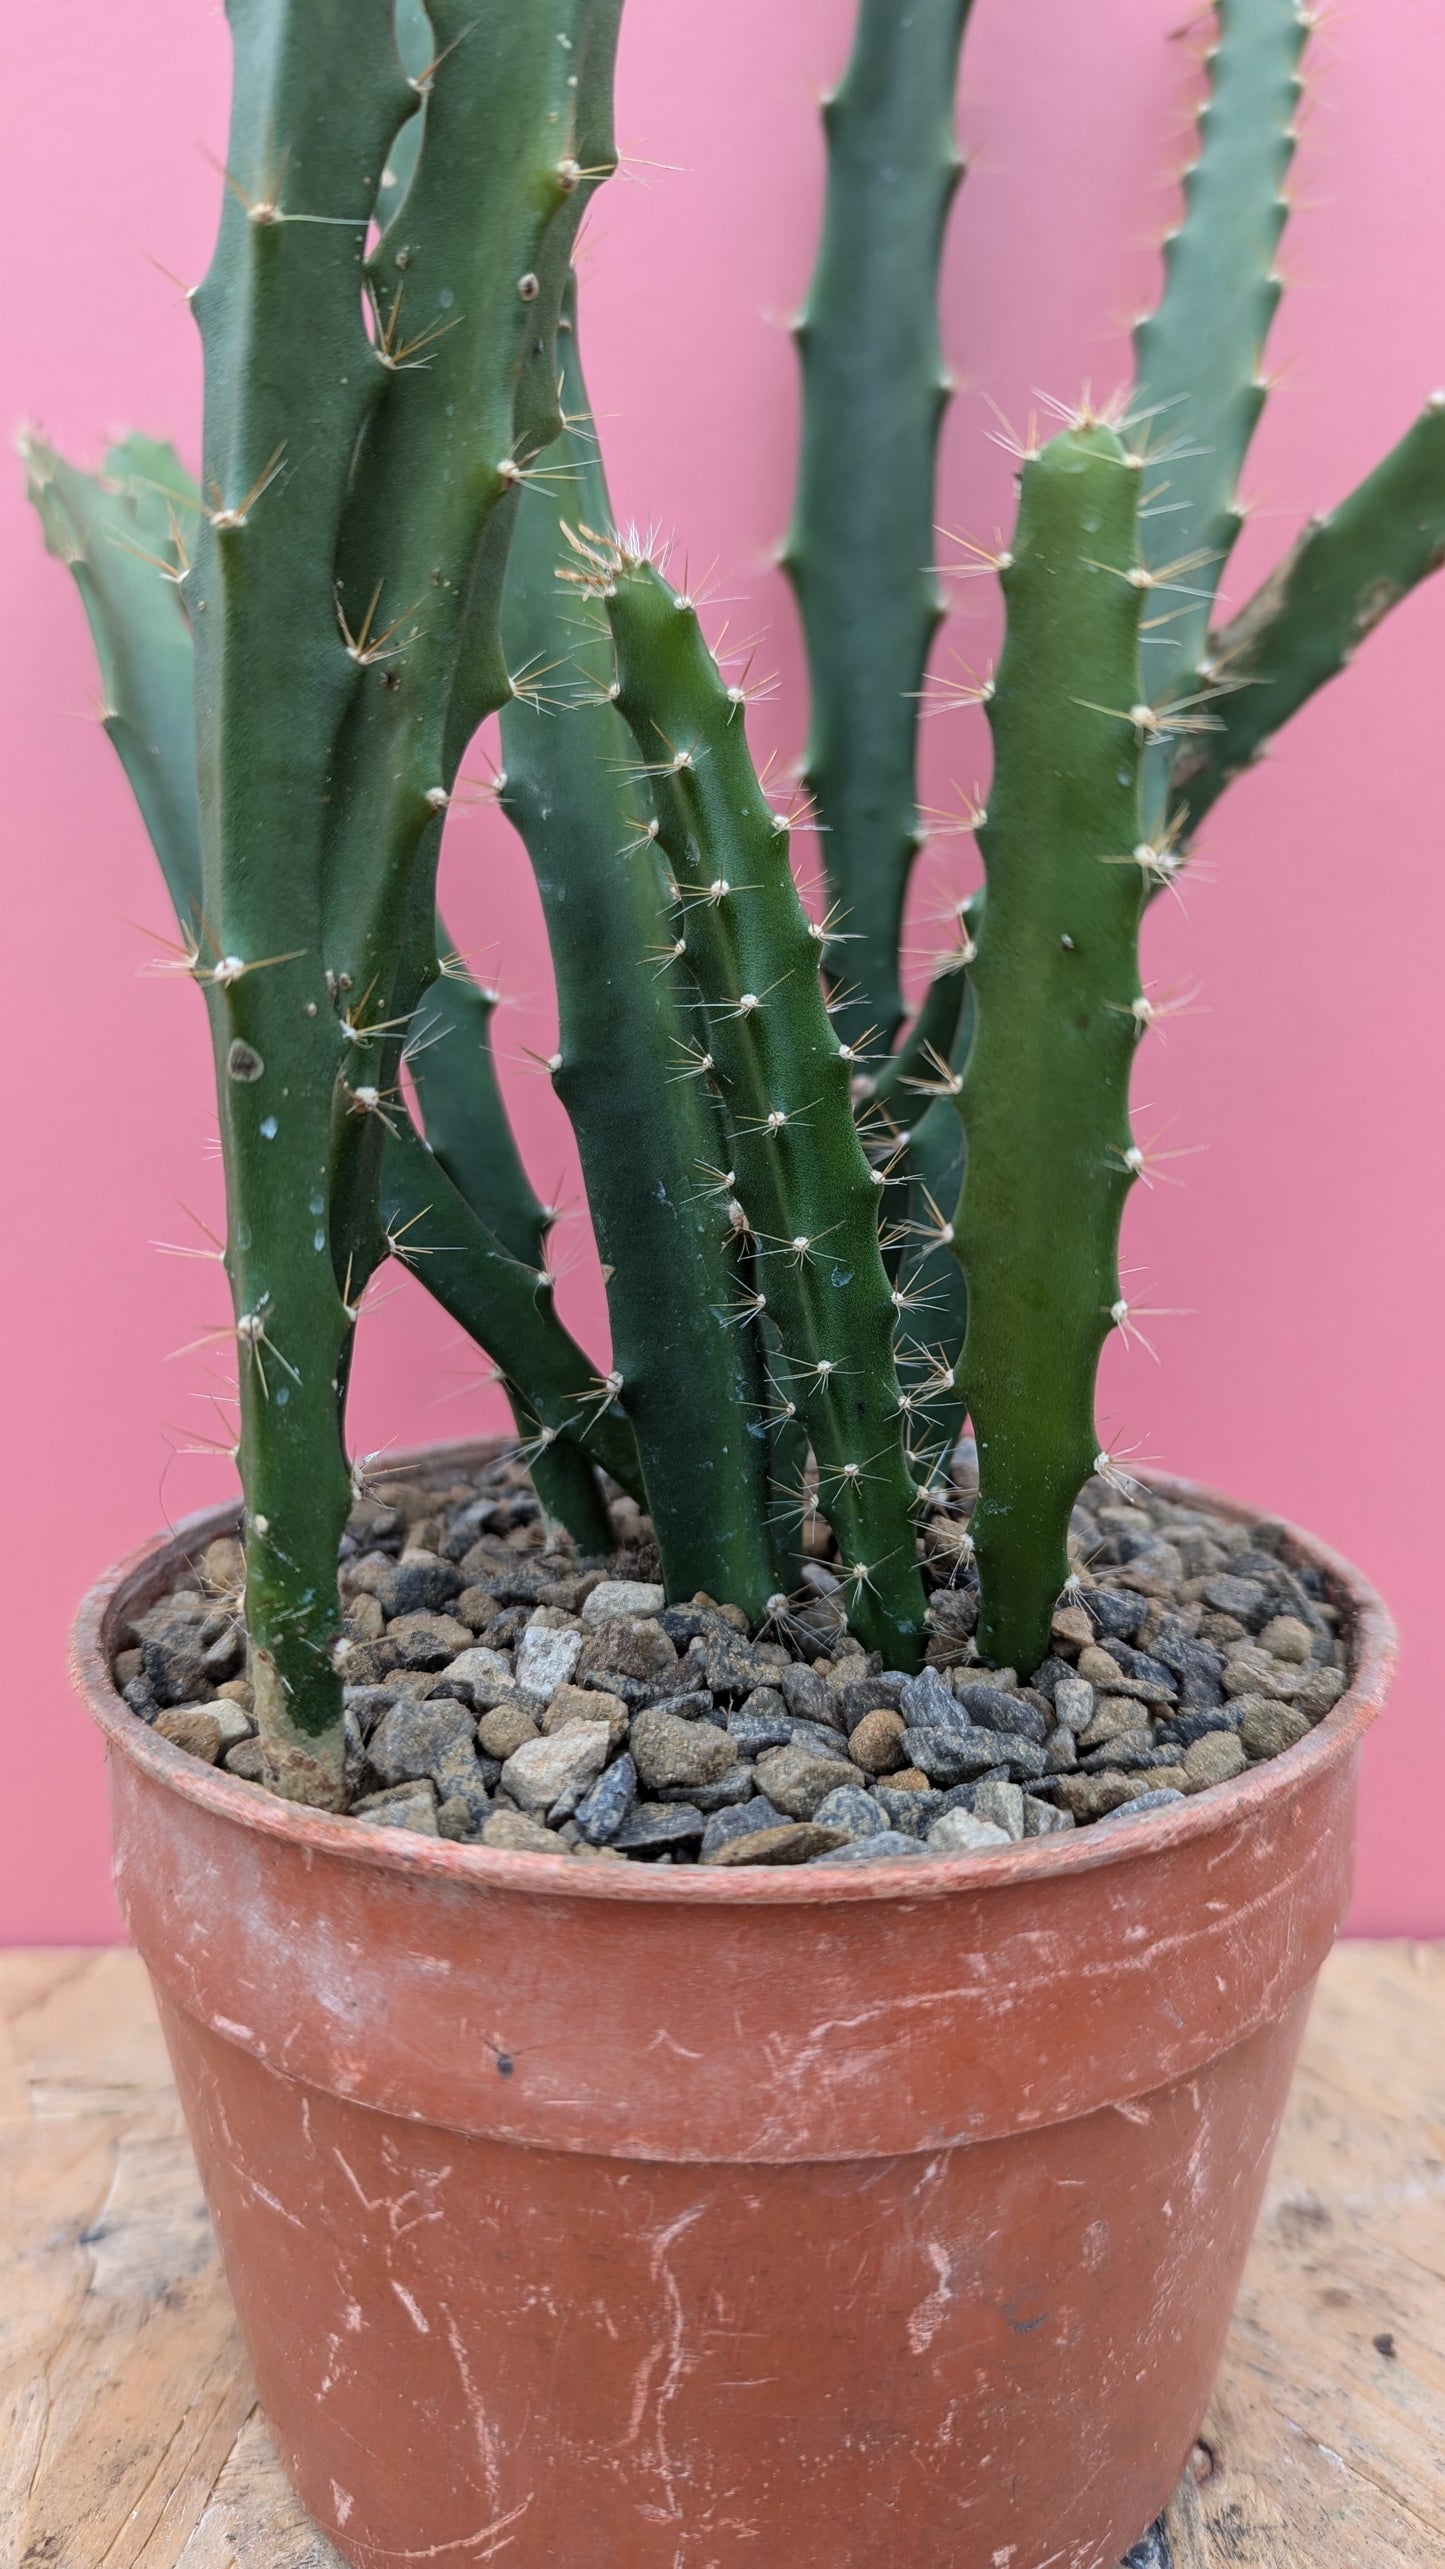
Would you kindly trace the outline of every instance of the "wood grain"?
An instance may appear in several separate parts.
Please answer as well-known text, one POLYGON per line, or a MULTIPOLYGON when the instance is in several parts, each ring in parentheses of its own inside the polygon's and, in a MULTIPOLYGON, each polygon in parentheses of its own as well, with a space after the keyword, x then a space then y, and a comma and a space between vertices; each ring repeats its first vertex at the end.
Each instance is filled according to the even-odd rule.
MULTIPOLYGON (((256 2409, 140 1962, 127 1952, 19 1952, 0 1958, 0 2569, 342 2569, 336 2552, 307 2522, 281 2476, 256 2409)), ((1132 2555, 1133 2569, 1440 2569, 1445 2559, 1445 1946, 1342 1946, 1326 1970, 1210 2417, 1167 2523, 1132 2555)))

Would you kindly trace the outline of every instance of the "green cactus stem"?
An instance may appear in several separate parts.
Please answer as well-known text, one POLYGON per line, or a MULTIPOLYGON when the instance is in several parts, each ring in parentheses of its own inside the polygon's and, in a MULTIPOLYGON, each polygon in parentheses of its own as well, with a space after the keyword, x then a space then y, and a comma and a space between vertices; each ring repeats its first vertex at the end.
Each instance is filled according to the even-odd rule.
POLYGON ((187 599, 196 641, 199 775, 205 918, 215 944, 213 1025, 228 1210, 227 1258, 237 1338, 251 1676, 270 1780, 292 1798, 336 1805, 344 1790, 336 1552, 352 1496, 340 1425, 340 1386, 352 1322, 333 1266, 330 1212, 337 1034, 324 967, 321 869, 333 742, 356 673, 338 635, 333 563, 356 443, 377 384, 361 316, 362 253, 382 155, 411 103, 395 57, 389 0, 231 0, 234 70, 227 189, 216 255, 193 300, 206 355, 205 505, 187 599))
POLYGON ((549 452, 549 475, 523 493, 510 560, 502 635, 511 666, 554 669, 572 705, 555 713, 520 696, 502 711, 503 803, 528 847, 544 909, 558 998, 560 1041, 552 1081, 574 1127, 607 1288, 618 1399, 633 1429, 668 1594, 685 1600, 701 1589, 727 1598, 760 1620, 777 1585, 768 1533, 767 1442, 755 1337, 729 1322, 741 1285, 739 1254, 706 1173, 724 1165, 723 1127, 703 1083, 677 1077, 696 993, 671 951, 676 934, 659 861, 646 782, 628 783, 631 737, 608 697, 615 654, 601 603, 556 575, 573 561, 560 521, 608 525, 611 511, 569 316, 560 338, 566 433, 549 452))
POLYGON ((988 891, 970 978, 977 1020, 958 1099, 968 1148, 956 1228, 969 1305, 959 1381, 978 1438, 980 1493, 972 1525, 981 1578, 980 1649, 987 1660, 1031 1671, 1047 1654, 1052 1613, 1067 1574, 1066 1535, 1072 1505, 1098 1454, 1092 1402, 1099 1353, 1120 1305, 1117 1238, 1132 1168, 1128 1097, 1132 1057, 1148 1017, 1136 955, 1147 880, 1137 861, 1141 745, 1148 729, 1138 691, 1141 591, 1135 583, 1140 472, 1111 427, 1083 422, 1023 464, 1017 531, 1001 572, 1007 612, 1006 641, 989 710, 995 761, 986 822, 979 834, 988 891))
MULTIPOLYGON (((1212 603, 1243 520, 1238 480, 1266 398, 1263 353, 1283 288, 1275 260, 1289 210, 1285 185, 1296 146, 1302 63, 1312 19, 1300 0, 1216 0, 1217 35, 1208 57, 1209 89, 1199 115, 1199 154, 1183 181, 1184 217, 1165 242, 1165 282, 1159 305, 1136 329, 1135 431, 1152 461, 1139 523, 1142 567, 1156 583, 1140 633, 1145 697, 1154 703, 1193 701, 1212 603)), ((1171 740, 1161 738, 1145 748, 1144 835, 1155 838, 1166 826, 1171 740)))
POLYGON ((1445 394, 1436 393, 1411 428, 1370 475, 1330 513, 1313 519, 1253 599, 1209 641, 1201 679, 1216 690, 1209 703, 1210 727, 1173 742, 1170 790, 1181 845, 1186 844, 1232 777, 1262 754, 1271 737, 1317 690, 1339 674, 1388 611, 1445 562, 1445 394))
POLYGON ((545 1508, 565 1524, 584 1551, 605 1552, 612 1548, 610 1522, 591 1466, 600 1465, 630 1494, 645 1504, 632 1432, 592 1362, 556 1319, 549 1291, 464 1200, 408 1119, 399 1117, 383 1150, 382 1208, 396 1258, 416 1272, 438 1303, 490 1354, 516 1416, 545 1508), (542 1486, 549 1463, 557 1467, 550 1492, 542 1486))
MULTIPOLYGON (((596 1370, 559 1322, 540 1274, 547 1216, 526 1179, 497 1089, 488 1032, 492 1003, 456 962, 428 996, 428 1033, 418 1055, 434 1072, 421 1098, 448 1138, 464 1204, 448 1219, 456 1194, 445 1162, 416 1137, 399 1103, 387 1118, 381 1218, 399 1257, 474 1336, 496 1365, 524 1440, 534 1447, 533 1473, 546 1509, 586 1549, 605 1548, 605 1516, 593 1465, 602 1463, 640 1504, 645 1503, 630 1434, 614 1412, 597 1419, 596 1370), (452 1037, 443 1080, 434 1074, 442 1055, 431 1041, 439 1017, 452 1037)), ((51 550, 71 568, 84 603, 102 671, 108 725, 156 848, 188 953, 200 934, 202 903, 193 706, 193 650, 181 599, 188 538, 200 496, 171 447, 132 436, 109 453, 101 476, 81 472, 34 435, 24 441, 30 491, 51 550)), ((196 978, 213 1009, 219 992, 208 962, 198 957, 196 978)))
POLYGON ((840 1546, 852 1629, 894 1665, 908 1667, 922 1655, 924 1616, 892 1346, 895 1306, 878 1247, 875 1185, 852 1118, 850 1085, 857 1064, 831 1027, 818 979, 818 941, 799 900, 789 863, 787 826, 764 799, 749 756, 741 701, 725 683, 702 637, 696 610, 638 550, 619 547, 597 555, 597 577, 617 647, 618 697, 656 795, 661 844, 676 881, 689 961, 702 997, 693 1038, 678 1072, 714 1082, 722 1098, 731 1139, 729 1180, 720 1189, 758 1245, 759 1288, 739 1297, 738 1322, 771 1314, 784 1352, 785 1389, 806 1425, 817 1464, 820 1506, 840 1546))
POLYGON ((823 110, 829 160, 821 252, 804 313, 796 325, 803 380, 802 452, 794 521, 782 557, 799 601, 813 689, 812 726, 804 773, 823 825, 822 858, 839 926, 854 942, 835 945, 825 958, 838 988, 855 990, 839 1012, 840 1027, 858 1044, 869 1027, 889 1046, 902 1016, 897 959, 906 886, 919 842, 915 795, 917 700, 943 604, 935 573, 934 488, 937 436, 950 391, 937 336, 937 280, 947 215, 963 166, 953 133, 953 99, 968 0, 862 0, 849 68, 823 110))

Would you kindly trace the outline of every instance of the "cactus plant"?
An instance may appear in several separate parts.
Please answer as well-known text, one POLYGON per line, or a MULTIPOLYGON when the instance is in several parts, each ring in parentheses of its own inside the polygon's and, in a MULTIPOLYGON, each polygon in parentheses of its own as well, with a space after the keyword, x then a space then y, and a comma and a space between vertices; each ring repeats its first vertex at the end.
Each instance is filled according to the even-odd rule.
POLYGON ((208 376, 201 488, 166 449, 131 439, 91 478, 31 440, 30 477, 49 543, 75 571, 103 664, 111 730, 153 837, 211 1018, 222 1118, 246 1515, 250 1665, 272 1782, 294 1797, 335 1803, 343 1776, 336 1549, 351 1497, 343 1409, 357 1305, 384 1258, 404 1260, 487 1351, 507 1388, 545 1505, 592 1552, 610 1541, 603 1471, 647 1509, 670 1593, 731 1598, 755 1622, 786 1605, 805 1546, 831 1553, 854 1631, 897 1669, 917 1668, 928 1636, 916 1510, 973 1419, 981 1656, 1027 1671, 1046 1654, 1076 1492, 1097 1461, 1093 1378, 1109 1331, 1127 1324, 1116 1251, 1140 1151, 1129 1120, 1130 1069, 1153 1014, 1138 979, 1139 926, 1227 782, 1445 553, 1445 411, 1437 397, 1362 487, 1308 529, 1255 599, 1217 625, 1218 583, 1241 522, 1238 481, 1258 415, 1309 13, 1295 0, 1219 0, 1199 144, 1157 309, 1137 332, 1134 387, 1020 455, 1018 526, 999 564, 1007 632, 987 701, 995 768, 978 840, 985 878, 911 1021, 899 995, 901 921, 914 852, 917 699, 937 622, 931 474, 944 398, 935 305, 947 206, 959 172, 950 101, 969 0, 862 1, 850 68, 825 112, 829 157, 824 243, 804 320, 802 469, 786 560, 802 614, 814 700, 807 778, 824 826, 827 914, 810 919, 793 881, 788 820, 765 797, 749 755, 745 690, 728 681, 664 555, 614 524, 580 368, 571 254, 584 201, 613 164, 608 92, 620 1, 231 0, 236 94, 220 243, 197 302, 208 376), (541 1207, 513 1142, 490 1058, 490 998, 458 966, 434 911, 437 850, 455 776, 477 722, 502 711, 502 802, 536 869, 556 972, 561 1032, 552 1078, 575 1128, 608 1285, 614 1358, 605 1372, 563 1329, 552 1306, 541 1207))

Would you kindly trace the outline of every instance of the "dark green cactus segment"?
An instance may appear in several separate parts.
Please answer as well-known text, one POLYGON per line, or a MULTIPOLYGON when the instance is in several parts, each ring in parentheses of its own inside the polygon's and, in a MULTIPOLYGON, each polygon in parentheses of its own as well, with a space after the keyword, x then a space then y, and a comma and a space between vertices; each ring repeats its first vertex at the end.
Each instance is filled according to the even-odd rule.
POLYGON ((1109 427, 1088 424, 1065 432, 1023 467, 1017 532, 1002 576, 1007 612, 1006 641, 989 710, 995 757, 987 820, 979 835, 988 891, 970 977, 977 1017, 959 1096, 968 1156, 956 1226, 969 1310, 959 1379, 979 1445, 980 1493, 973 1524, 982 1588, 980 1646, 987 1660, 1030 1670, 1047 1654, 1052 1611, 1065 1579, 1070 1509, 1097 1456, 1092 1400, 1098 1357, 1119 1300, 1117 1236, 1131 1173, 1128 1092, 1135 1045, 1146 1021, 1136 950, 1147 885, 1137 862, 1141 738, 1137 526, 1140 474, 1109 427))
POLYGON ((1333 511, 1312 521, 1276 570, 1236 618, 1210 638, 1202 682, 1220 689, 1210 702, 1211 729, 1182 736, 1174 745, 1170 796, 1188 839, 1232 777, 1259 755, 1270 738, 1319 688, 1335 678, 1390 609, 1445 562, 1445 395, 1437 394, 1381 464, 1333 511))
POLYGON ((953 132, 953 97, 968 0, 862 0, 852 56, 841 85, 823 108, 828 150, 826 210, 820 257, 798 333, 803 379, 802 455, 795 518, 783 556, 801 611, 814 694, 805 776, 826 831, 820 844, 831 897, 854 944, 839 944, 827 958, 839 987, 857 991, 838 1021, 855 1038, 872 1025, 888 1045, 902 1016, 897 953, 906 886, 918 843, 915 798, 916 701, 943 606, 936 578, 933 490, 937 437, 949 390, 937 337, 937 279, 947 213, 962 167, 953 132))
MULTIPOLYGON (((1153 594, 1140 639, 1145 694, 1153 702, 1192 697, 1214 594, 1242 523, 1238 479, 1267 394, 1261 372, 1265 345, 1283 287, 1274 262, 1289 210, 1284 190, 1294 151, 1310 14, 1297 0, 1217 0, 1217 37, 1209 56, 1209 93, 1199 117, 1199 155, 1184 179, 1184 215, 1165 245, 1165 285, 1158 308, 1136 328, 1135 431, 1152 462, 1140 522, 1141 563, 1163 583, 1153 594)), ((1145 828, 1153 836, 1167 818, 1168 743, 1154 743, 1145 756, 1145 828)))
POLYGON ((194 540, 200 496, 171 447, 133 436, 110 451, 101 476, 82 473, 35 434, 21 440, 29 493, 39 515, 48 549, 70 569, 84 606, 99 664, 105 727, 126 771, 184 933, 200 942, 202 909, 201 868, 194 777, 193 650, 182 598, 184 567, 194 540))
MULTIPOLYGON (((517 1260, 460 1195, 409 1120, 401 1116, 385 1139, 382 1168, 382 1212, 400 1260, 413 1268, 436 1300, 489 1354, 521 1419, 544 1432, 543 1452, 560 1441, 573 1445, 644 1505, 634 1437, 592 1361, 558 1321, 549 1290, 530 1267, 517 1260)), ((580 1541, 594 1541, 572 1525, 580 1541)))
POLYGON ((676 933, 650 822, 653 802, 644 781, 628 782, 635 755, 625 724, 607 699, 615 658, 602 604, 556 574, 575 562, 560 520, 608 525, 610 508, 570 325, 563 333, 563 397, 570 427, 548 457, 557 474, 523 493, 512 547, 502 633, 512 667, 548 667, 571 707, 554 713, 520 698, 503 710, 504 805, 527 845, 543 904, 557 989, 560 1035, 554 1086, 577 1136, 589 1206, 605 1273, 620 1403, 633 1428, 668 1593, 682 1600, 705 1588, 760 1618, 775 1584, 768 1534, 767 1443, 755 1339, 729 1316, 740 1289, 737 1254, 710 1170, 724 1165, 723 1127, 703 1083, 679 1077, 697 994, 670 958, 676 933))
POLYGON ((430 1149, 458 1192, 518 1261, 540 1269, 552 1216, 536 1195, 520 1156, 497 1079, 491 1029, 499 995, 477 981, 456 956, 439 920, 436 940, 444 965, 411 1018, 405 1050, 430 1149))
POLYGON ((788 1369, 786 1388, 806 1425, 818 1468, 820 1505, 841 1547, 852 1628, 897 1666, 921 1656, 924 1619, 892 1349, 894 1307, 878 1246, 875 1187, 853 1120, 850 1091, 855 1064, 831 1027, 818 979, 816 938, 799 900, 789 864, 786 826, 764 800, 749 755, 742 707, 706 647, 695 610, 642 556, 619 549, 597 570, 617 648, 619 701, 656 792, 662 846, 677 879, 688 957, 703 999, 680 1075, 716 1079, 728 1122, 736 1202, 758 1246, 758 1295, 740 1295, 736 1320, 772 1314, 788 1369))
POLYGON ((410 101, 396 61, 388 0, 231 0, 234 71, 227 191, 216 255, 194 301, 206 353, 205 504, 187 601, 195 635, 204 903, 219 996, 212 1012, 228 1202, 227 1260, 237 1327, 242 1479, 247 1501, 247 1618, 258 1715, 273 1781, 294 1798, 336 1803, 343 1789, 336 1551, 352 1495, 340 1430, 340 1386, 352 1319, 334 1270, 331 1239, 332 1101, 340 1048, 325 972, 319 882, 335 730, 356 675, 338 634, 332 569, 350 468, 377 376, 361 319, 362 255, 383 154, 410 101))

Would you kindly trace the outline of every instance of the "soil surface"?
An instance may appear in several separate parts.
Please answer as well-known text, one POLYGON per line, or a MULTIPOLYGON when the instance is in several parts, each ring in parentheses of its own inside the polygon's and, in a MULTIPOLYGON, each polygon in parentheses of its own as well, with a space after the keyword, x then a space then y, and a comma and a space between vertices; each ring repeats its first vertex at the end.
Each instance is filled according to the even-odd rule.
MULTIPOLYGON (((1232 1780, 1302 1740, 1346 1691, 1349 1664, 1342 1617, 1313 1567, 1291 1563, 1282 1527, 1241 1525, 1160 1497, 1090 1482, 1073 1517, 1071 1583, 1054 1618, 1051 1656, 1030 1673, 983 1667, 976 1654, 977 1584, 967 1529, 974 1493, 966 1460, 928 1508, 919 1543, 931 1595, 927 1665, 917 1677, 886 1669, 849 1637, 828 1534, 819 1523, 799 1593, 757 1634, 726 1600, 666 1604, 647 1521, 625 1497, 612 1503, 619 1548, 609 1564, 583 1563, 567 1538, 547 1529, 523 1465, 503 1455, 466 1480, 420 1475, 383 1483, 354 1507, 341 1550, 349 1814, 360 1824, 592 1860, 723 1865, 860 1863, 979 1852, 1082 1826, 1112 1826, 1232 1780)), ((113 1672, 130 1709, 178 1746, 259 1786, 267 1781, 246 1679, 240 1542, 222 1538, 131 1629, 113 1672)))

